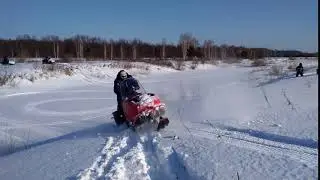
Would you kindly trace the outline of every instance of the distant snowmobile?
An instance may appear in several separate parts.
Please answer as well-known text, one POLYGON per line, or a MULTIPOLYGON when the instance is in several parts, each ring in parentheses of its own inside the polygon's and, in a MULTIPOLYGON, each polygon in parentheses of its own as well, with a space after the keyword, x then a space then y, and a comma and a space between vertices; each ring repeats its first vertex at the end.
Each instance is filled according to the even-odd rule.
POLYGON ((46 57, 42 60, 42 64, 54 64, 55 62, 55 60, 48 57, 46 57))
POLYGON ((1 64, 6 65, 15 65, 15 61, 14 60, 10 60, 6 55, 3 59, 3 62, 2 60, 1 64))
POLYGON ((121 124, 125 123, 134 130, 146 127, 147 129, 147 124, 151 125, 153 129, 158 131, 164 128, 169 124, 168 118, 164 117, 166 110, 165 104, 161 102, 159 97, 152 93, 147 93, 139 82, 139 81, 131 77, 121 82, 120 87, 121 91, 123 114, 124 112, 122 119, 118 111, 113 112, 114 119, 117 125, 121 125, 121 124))

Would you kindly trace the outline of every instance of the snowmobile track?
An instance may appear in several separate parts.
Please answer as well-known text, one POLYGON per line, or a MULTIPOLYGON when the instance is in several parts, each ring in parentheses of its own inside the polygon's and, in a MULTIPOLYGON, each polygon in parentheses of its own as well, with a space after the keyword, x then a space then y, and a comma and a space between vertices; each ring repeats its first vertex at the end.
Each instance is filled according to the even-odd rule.
POLYGON ((251 136, 246 133, 242 132, 236 132, 229 130, 221 128, 214 127, 209 129, 202 129, 190 128, 193 135, 203 138, 214 140, 222 141, 222 142, 237 146, 241 148, 245 148, 259 151, 263 153, 270 154, 277 154, 281 156, 287 156, 291 158, 304 163, 311 167, 317 166, 318 153, 316 149, 311 148, 292 144, 288 144, 270 140, 257 137, 251 136), (213 133, 217 136, 212 136, 213 133))
MULTIPOLYGON (((152 132, 140 134, 134 132, 130 129, 126 129, 117 136, 112 136, 108 137, 99 157, 94 162, 90 167, 78 174, 78 179, 135 179, 163 179, 163 175, 168 179, 175 179, 180 176, 178 175, 179 169, 172 163, 177 163, 172 160, 173 157, 177 158, 172 148, 171 147, 165 148, 160 146, 158 139, 161 138, 157 132, 152 132)), ((180 168, 182 165, 179 165, 180 168)))

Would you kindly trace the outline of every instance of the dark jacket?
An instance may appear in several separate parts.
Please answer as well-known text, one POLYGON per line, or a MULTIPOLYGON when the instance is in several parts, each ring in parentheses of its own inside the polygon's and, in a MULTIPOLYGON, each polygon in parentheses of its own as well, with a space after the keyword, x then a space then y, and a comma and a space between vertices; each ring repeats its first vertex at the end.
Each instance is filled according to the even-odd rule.
POLYGON ((299 65, 299 66, 296 67, 296 71, 299 72, 303 72, 303 67, 301 62, 299 65))
MULTIPOLYGON (((121 72, 125 70, 121 70, 121 71, 119 71, 117 75, 115 80, 114 81, 114 92, 117 96, 117 99, 119 103, 121 100, 120 84, 123 80, 121 79, 120 74, 121 72)), ((127 73, 127 78, 129 78, 133 76, 127 73)))
POLYGON ((9 58, 6 56, 4 57, 3 58, 2 64, 9 64, 9 58))

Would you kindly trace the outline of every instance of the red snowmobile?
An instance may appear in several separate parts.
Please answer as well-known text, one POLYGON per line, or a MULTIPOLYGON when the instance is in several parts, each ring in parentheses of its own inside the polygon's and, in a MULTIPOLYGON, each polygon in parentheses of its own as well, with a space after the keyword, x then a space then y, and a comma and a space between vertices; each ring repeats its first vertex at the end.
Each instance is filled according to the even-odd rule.
POLYGON ((147 93, 137 79, 133 78, 128 78, 121 83, 120 86, 122 101, 123 114, 122 115, 117 111, 113 112, 114 119, 117 125, 123 124, 125 122, 127 125, 135 130, 138 128, 140 129, 141 127, 146 125, 150 125, 158 131, 163 128, 169 124, 168 118, 164 117, 166 110, 165 104, 161 101, 159 97, 152 93, 147 93))

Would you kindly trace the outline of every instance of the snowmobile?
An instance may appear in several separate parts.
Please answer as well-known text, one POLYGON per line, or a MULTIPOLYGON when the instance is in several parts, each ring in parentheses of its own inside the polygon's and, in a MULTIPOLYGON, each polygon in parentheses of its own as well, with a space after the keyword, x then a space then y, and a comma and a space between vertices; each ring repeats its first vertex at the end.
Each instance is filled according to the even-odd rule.
POLYGON ((15 65, 15 61, 8 58, 9 57, 4 57, 2 62, 1 63, 1 64, 6 65, 15 65))
POLYGON ((55 60, 48 57, 46 57, 42 60, 42 64, 54 64, 55 62, 55 60))
POLYGON ((153 93, 148 93, 143 87, 139 81, 132 77, 125 80, 120 83, 120 89, 122 101, 121 105, 122 105, 123 112, 122 116, 118 111, 113 112, 113 117, 117 125, 122 125, 120 124, 126 123, 128 127, 132 128, 135 132, 137 129, 141 129, 151 127, 151 129, 159 131, 161 129, 165 128, 169 123, 168 118, 164 117, 166 110, 165 104, 161 101, 159 97, 153 93))

